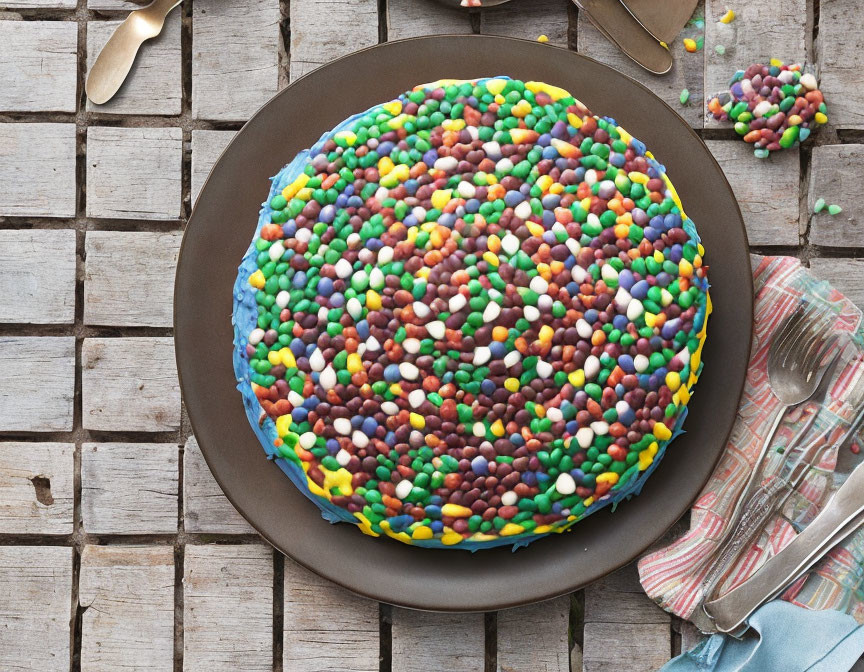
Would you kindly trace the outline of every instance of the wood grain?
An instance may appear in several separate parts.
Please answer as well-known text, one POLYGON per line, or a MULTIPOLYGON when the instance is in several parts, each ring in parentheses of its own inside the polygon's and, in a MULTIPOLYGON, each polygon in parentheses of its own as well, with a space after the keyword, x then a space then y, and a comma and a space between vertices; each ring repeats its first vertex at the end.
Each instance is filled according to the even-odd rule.
POLYGON ((4 82, 0 90, 0 110, 18 112, 43 112, 52 111, 75 112, 77 100, 77 25, 71 22, 27 21, 0 21, 0 43, 4 46, 0 53, 0 81, 4 82))
POLYGON ((70 670, 70 628, 72 612, 72 548, 44 546, 0 546, 0 590, 4 596, 0 603, 0 669, 7 671, 37 670, 41 672, 61 672, 70 670))
POLYGON ((245 120, 278 91, 278 44, 280 37, 280 13, 278 0, 197 0, 193 6, 192 95, 192 113, 196 118, 220 120, 245 120))
POLYGON ((355 595, 307 570, 286 557, 284 572, 284 603, 283 664, 285 672, 329 672, 333 670, 350 670, 354 672, 377 672, 379 668, 379 628, 377 603, 355 595))
POLYGON ((568 43, 569 17, 568 12, 569 0, 533 0, 527 3, 510 3, 481 10, 480 29, 481 34, 508 36, 531 40, 535 40, 541 35, 546 35, 549 44, 566 47, 568 43))
POLYGON ((74 444, 64 443, 23 443, 5 442, 0 444, 0 534, 31 534, 64 535, 73 533, 74 477, 74 444))
POLYGON ((177 531, 178 521, 179 453, 177 444, 111 443, 86 443, 81 447, 82 519, 84 529, 91 534, 171 534, 177 531))
MULTIPOLYGON (((112 99, 103 105, 97 105, 88 99, 86 103, 86 110, 109 114, 179 115, 181 111, 182 87, 181 22, 181 11, 174 11, 166 19, 165 24, 159 36, 149 41, 140 51, 124 83, 112 99)), ((87 70, 88 74, 102 48, 122 21, 90 21, 87 26, 87 70)))
POLYGON ((173 323, 173 303, 174 279, 182 236, 181 232, 152 233, 140 232, 89 231, 85 239, 86 260, 84 286, 84 323, 90 325, 171 327, 173 323))
MULTIPOLYGON (((664 75, 655 75, 647 72, 625 55, 603 35, 599 32, 584 14, 579 14, 577 22, 577 43, 579 52, 613 67, 648 87, 694 128, 701 128, 703 124, 702 102, 705 90, 704 77, 704 61, 705 55, 703 51, 691 53, 684 49, 682 39, 678 39, 670 46, 673 58, 671 71, 664 75), (690 100, 687 105, 680 104, 680 94, 685 87, 690 93, 690 100)), ((596 114, 616 116, 615 110, 593 110, 596 114)), ((574 90, 573 95, 579 98, 580 94, 574 90)))
POLYGON ((799 242, 799 185, 800 163, 798 147, 774 153, 766 159, 755 159, 751 146, 739 140, 718 141, 709 140, 705 143, 720 165, 734 192, 743 216, 750 245, 780 245, 797 246, 799 242))
POLYGON ((76 258, 76 235, 73 229, 55 230, 0 230, 0 323, 69 324, 74 323, 75 305, 76 258))
POLYGON ((652 672, 670 659, 671 647, 671 620, 669 615, 654 604, 644 593, 639 583, 635 564, 631 564, 599 581, 585 589, 583 672, 601 672, 624 669, 635 672, 652 672))
POLYGON ((191 199, 193 206, 211 170, 221 154, 235 135, 234 131, 193 130, 191 136, 191 199))
POLYGON ((394 607, 392 614, 392 672, 426 672, 430 670, 447 670, 451 672, 478 672, 484 670, 485 648, 484 618, 482 613, 456 614, 413 611, 394 607))
POLYGON ((461 8, 448 6, 439 3, 421 2, 414 0, 388 0, 387 11, 388 39, 392 40, 429 35, 452 34, 468 34, 472 33, 471 16, 461 8))
POLYGON ((83 426, 88 429, 111 431, 173 431, 180 427, 180 393, 175 361, 173 339, 166 337, 141 337, 137 338, 89 338, 84 340, 82 354, 82 388, 83 426))
POLYGON ((56 8, 63 9, 74 9, 77 4, 77 0, 4 0, 3 7, 11 10, 18 9, 38 8, 39 9, 52 9, 56 8))
POLYGON ((819 6, 819 31, 817 43, 817 62, 819 66, 819 87, 827 100, 829 123, 836 128, 853 129, 864 129, 864 54, 860 20, 849 17, 860 17, 862 9, 860 0, 821 0, 819 6))
POLYGON ((183 456, 183 486, 184 528, 187 532, 198 533, 229 534, 255 534, 255 531, 237 511, 224 494, 210 471, 195 437, 191 435, 186 443, 183 456))
MULTIPOLYGON (((736 19, 726 25, 718 20, 732 6, 725 0, 706 0, 705 17, 705 93, 708 98, 719 92, 728 91, 728 82, 736 70, 744 68, 753 63, 767 63, 772 57, 788 63, 803 63, 806 59, 806 44, 807 0, 779 0, 770 4, 755 2, 735 4, 736 19), (723 46, 726 51, 721 55, 715 50, 718 45, 723 46)), ((731 126, 731 122, 718 122, 706 111, 706 127, 731 126)))
POLYGON ((343 0, 334 8, 332 0, 305 0, 290 3, 291 38, 290 43, 290 79, 295 79, 323 64, 356 50, 376 44, 378 40, 378 25, 377 0, 343 0))
POLYGON ((238 545, 187 545, 184 558, 184 581, 183 628, 184 672, 201 672, 268 671, 273 669, 273 549, 262 544, 238 545))
POLYGON ((831 247, 864 247, 864 205, 861 198, 860 177, 864 168, 864 145, 860 144, 824 145, 813 149, 811 161, 808 200, 808 210, 810 214, 810 242, 816 245, 831 247), (829 204, 839 204, 844 210, 837 215, 830 215, 826 209, 817 214, 812 211, 816 200, 821 197, 829 204))
POLYGON ((79 585, 79 601, 84 610, 81 619, 82 640, 81 647, 81 669, 90 672, 134 672, 171 671, 173 667, 174 649, 174 551, 172 546, 102 546, 86 545, 82 552, 79 585))
POLYGON ((86 171, 87 197, 87 217, 160 220, 175 220, 181 217, 182 163, 182 132, 180 128, 130 128, 91 126, 87 132, 87 167, 86 171))
POLYGON ((75 373, 75 337, 16 337, 0 337, 0 432, 30 432, 71 431, 73 427, 73 404, 75 373))
POLYGON ((76 210, 76 129, 73 123, 0 123, 0 183, 3 187, 0 191, 0 216, 63 217, 73 217, 76 210))
POLYGON ((861 309, 864 310, 864 259, 828 258, 810 258, 810 269, 814 276, 828 281, 861 309))
POLYGON ((499 672, 557 672, 561 670, 568 670, 570 653, 568 642, 570 599, 568 595, 524 607, 499 611, 497 617, 497 659, 499 672))

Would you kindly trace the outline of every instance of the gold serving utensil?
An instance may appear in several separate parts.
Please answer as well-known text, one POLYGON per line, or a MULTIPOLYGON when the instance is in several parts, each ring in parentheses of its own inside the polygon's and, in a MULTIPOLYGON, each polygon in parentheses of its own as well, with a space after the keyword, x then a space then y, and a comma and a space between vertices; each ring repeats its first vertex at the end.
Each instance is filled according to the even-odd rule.
POLYGON ((142 43, 159 35, 163 27, 166 16, 183 0, 154 0, 151 4, 133 12, 120 24, 102 49, 91 69, 85 85, 86 96, 95 104, 104 104, 115 95, 127 77, 142 43))
POLYGON ((622 3, 644 28, 658 40, 670 45, 690 19, 698 4, 698 0, 621 0, 622 3))

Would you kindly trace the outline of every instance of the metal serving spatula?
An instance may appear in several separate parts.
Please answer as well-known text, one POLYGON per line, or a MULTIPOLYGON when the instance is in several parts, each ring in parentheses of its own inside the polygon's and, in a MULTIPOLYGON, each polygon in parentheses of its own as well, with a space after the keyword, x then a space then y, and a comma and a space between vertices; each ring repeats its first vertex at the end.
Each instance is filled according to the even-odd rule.
POLYGON ((667 44, 671 44, 693 14, 698 4, 698 0, 621 0, 621 2, 638 22, 657 39, 667 44))
POLYGON ((131 69, 138 51, 142 43, 159 35, 163 27, 166 16, 183 0, 154 0, 150 5, 134 11, 120 24, 102 49, 91 69, 85 85, 85 91, 89 99, 96 104, 104 104, 114 96, 122 85, 131 69))

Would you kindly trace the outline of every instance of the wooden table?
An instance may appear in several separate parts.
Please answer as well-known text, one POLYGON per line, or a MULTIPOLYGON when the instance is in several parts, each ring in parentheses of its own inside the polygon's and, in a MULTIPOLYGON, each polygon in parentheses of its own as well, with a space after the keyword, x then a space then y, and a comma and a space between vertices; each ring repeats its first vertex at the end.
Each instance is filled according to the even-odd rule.
POLYGON ((263 543, 223 497, 207 469, 185 415, 175 370, 171 312, 173 275, 182 231, 203 180, 222 148, 253 111, 291 80, 334 57, 380 41, 434 33, 503 34, 535 39, 540 35, 614 65, 653 87, 701 133, 726 172, 740 200, 754 252, 792 254, 864 306, 864 213, 860 188, 864 165, 864 37, 854 18, 864 9, 863 0, 821 0, 817 18, 812 0, 732 4, 739 17, 729 26, 717 23, 728 3, 706 0, 705 51, 690 55, 675 41, 675 65, 668 77, 651 77, 626 60, 565 0, 525 0, 471 15, 422 0, 245 0, 185 0, 160 37, 142 53, 128 86, 104 108, 86 103, 82 91, 89 62, 132 2, 121 0, 0 0, 0 169, 0 587, 0 670, 353 670, 432 671, 652 670, 694 642, 693 632, 653 605, 641 591, 632 566, 576 594, 523 609, 456 616, 412 612, 360 599, 296 566, 263 543), (771 57, 818 64, 832 122, 812 144, 759 162, 726 124, 705 121, 700 102, 706 93, 720 90, 736 67, 771 57), (817 197, 843 206, 840 216, 810 215, 817 197), (685 85, 693 102, 685 108, 676 101, 685 85))

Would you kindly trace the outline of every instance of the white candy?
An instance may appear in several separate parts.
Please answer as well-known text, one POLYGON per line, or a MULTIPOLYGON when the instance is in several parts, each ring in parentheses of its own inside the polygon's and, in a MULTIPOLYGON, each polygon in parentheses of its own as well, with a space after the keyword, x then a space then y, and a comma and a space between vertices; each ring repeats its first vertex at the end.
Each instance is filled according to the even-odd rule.
POLYGON ((510 368, 514 366, 521 361, 522 357, 521 353, 516 350, 511 350, 513 351, 508 352, 503 359, 503 363, 505 367, 510 368))
POLYGON ((491 322, 497 319, 501 312, 501 308, 499 304, 493 301, 490 301, 485 308, 482 316, 484 322, 491 322))
POLYGON ((396 486, 395 491, 395 495, 397 499, 403 500, 409 495, 412 489, 413 485, 411 481, 407 479, 402 479, 396 486))
POLYGON ((514 165, 510 159, 506 158, 502 158, 496 162, 496 172, 499 172, 503 174, 509 174, 513 169, 514 165))
POLYGON ((382 265, 389 263, 393 259, 394 251, 392 247, 388 246, 384 246, 378 251, 377 258, 377 262, 382 265))
POLYGON ((425 324, 427 332, 431 338, 438 340, 444 339, 446 327, 443 321, 437 320, 425 324))
POLYGON ((279 308, 286 308, 290 301, 290 293, 286 291, 280 291, 277 295, 275 301, 279 308))
POLYGON ((419 340, 415 338, 407 338, 402 344, 404 351, 411 354, 415 354, 419 352, 421 345, 419 340))
POLYGON ((558 475, 555 485, 555 487, 558 492, 563 495, 569 495, 574 493, 576 489, 576 483, 572 476, 568 472, 564 472, 558 475))
POLYGON ((470 199, 474 197, 476 191, 476 187, 469 181, 461 181, 457 187, 457 191, 460 197, 464 199, 470 199))
POLYGON ((582 449, 589 449, 593 441, 594 433, 590 427, 583 427, 578 429, 575 436, 577 442, 582 449))
POLYGON ((491 359, 491 352, 489 348, 485 346, 479 346, 474 349, 473 365, 478 366, 483 365, 491 359))
POLYGON ((456 313, 458 312, 467 305, 467 298, 461 294, 456 294, 449 299, 448 305, 450 313, 456 313))
POLYGON ((640 316, 644 313, 644 307, 640 301, 633 299, 635 300, 631 300, 627 306, 626 315, 629 321, 633 322, 640 316))
POLYGON ((259 344, 263 340, 265 333, 264 329, 256 328, 249 334, 248 341, 250 345, 255 346, 259 344))
POLYGON ((602 436, 608 434, 609 429, 609 425, 604 421, 597 421, 590 423, 590 427, 594 433, 598 436, 602 436))
POLYGON ((418 318, 422 319, 426 317, 431 313, 430 309, 428 305, 420 301, 415 301, 412 305, 413 312, 418 318))
POLYGON ((473 435, 477 437, 484 437, 486 434, 486 430, 485 425, 481 422, 477 422, 473 424, 472 431, 473 435))
POLYGON ((547 294, 543 294, 538 297, 538 309, 542 311, 550 311, 554 302, 553 298, 547 294))
POLYGON ((372 289, 378 291, 385 286, 385 277, 383 273, 380 268, 374 267, 369 274, 369 284, 372 289))
POLYGON ((593 186, 598 180, 597 172, 593 169, 588 169, 584 177, 585 182, 590 186, 593 186))
POLYGON ((349 419, 345 418, 336 418, 333 422, 333 426, 337 433, 341 434, 346 436, 351 434, 352 430, 351 423, 349 419))
POLYGON ((582 249, 580 243, 574 238, 568 238, 565 240, 565 244, 570 251, 572 255, 576 256, 581 249, 582 249))
POLYGON ((806 73, 801 76, 799 81, 803 88, 809 91, 816 89, 818 85, 817 81, 815 77, 812 73, 806 73))
POLYGON ((458 166, 458 160, 450 155, 446 157, 442 157, 437 159, 434 164, 435 169, 447 172, 455 171, 458 166))
POLYGON ((346 243, 349 249, 355 250, 361 247, 363 243, 363 241, 359 234, 352 232, 346 239, 346 243))
POLYGON ((527 220, 532 214, 532 209, 529 201, 523 201, 514 208, 514 215, 519 218, 523 220, 527 220))
POLYGON ((483 144, 482 147, 483 151, 490 160, 497 161, 501 158, 501 149, 499 143, 496 141, 490 141, 483 144))
POLYGON ((311 238, 312 234, 311 229, 301 228, 296 231, 294 238, 299 242, 308 243, 311 238))
POLYGON ((418 378, 419 374, 419 369, 415 365, 408 362, 404 362, 399 365, 400 374, 404 380, 414 380, 418 378))
POLYGON ((340 465, 344 467, 349 463, 351 456, 348 452, 341 448, 336 454, 335 458, 340 465))
POLYGON ((574 282, 581 284, 583 283, 587 276, 587 270, 582 267, 576 264, 571 270, 571 276, 574 282))
POLYGON ((563 420, 563 414, 560 408, 554 407, 549 407, 546 412, 546 416, 551 422, 555 423, 563 420))
POLYGON ((362 305, 356 297, 353 297, 348 300, 346 305, 346 309, 350 316, 355 320, 359 320, 362 315, 362 305))
POLYGON ((322 371, 319 378, 319 383, 324 390, 329 390, 334 388, 337 383, 337 376, 335 370, 328 364, 322 371))
POLYGON ((619 287, 616 293, 614 300, 619 313, 626 313, 628 307, 632 299, 631 295, 623 287, 619 287))
POLYGON ((611 264, 605 263, 601 268, 601 277, 606 281, 617 281, 618 277, 618 272, 611 264))
POLYGON ((375 352, 381 349, 381 346, 379 342, 375 337, 370 335, 365 344, 368 351, 375 352))
POLYGON ((540 319, 540 313, 538 308, 533 306, 528 305, 523 307, 523 314, 524 318, 530 322, 534 322, 540 319))
POLYGON ((549 378, 553 373, 553 368, 551 364, 542 360, 538 360, 536 367, 536 371, 538 376, 543 379, 549 378))
POLYGON ((394 402, 390 401, 383 401, 380 407, 382 411, 386 414, 391 416, 395 415, 399 412, 399 408, 394 402))
POLYGON ((506 491, 501 497, 501 504, 505 506, 512 506, 516 504, 518 500, 518 495, 513 491, 506 491))
POLYGON ((343 258, 341 258, 335 263, 334 267, 337 277, 343 279, 348 278, 352 274, 353 270, 350 262, 343 258))
POLYGON ((514 255, 520 248, 520 241, 515 235, 508 233, 501 239, 501 249, 509 256, 514 255))
POLYGON ((412 214, 417 218, 419 222, 425 221, 426 213, 427 211, 421 206, 417 206, 412 209, 412 214))
POLYGON ((325 368, 326 364, 323 354, 320 349, 316 347, 309 359, 309 364, 313 371, 321 371, 325 368))
POLYGON ((593 334, 593 329, 591 325, 584 318, 579 318, 575 326, 578 334, 581 338, 586 339, 590 338, 593 334))
POLYGON ((634 357, 634 367, 637 372, 641 373, 647 370, 650 363, 649 358, 643 355, 639 354, 634 357))
POLYGON ((548 283, 545 279, 538 275, 532 278, 529 284, 529 288, 533 291, 538 294, 545 294, 548 289, 548 283))
POLYGON ((269 248, 268 253, 271 261, 277 261, 281 258, 284 253, 285 249, 281 241, 277 241, 269 248))
POLYGON ((305 400, 301 395, 293 390, 290 390, 287 396, 287 400, 294 408, 302 406, 305 400))
POLYGON ((416 389, 411 392, 408 397, 409 404, 414 408, 417 408, 423 404, 426 399, 426 395, 423 389, 416 389))
POLYGON ((753 110, 754 117, 759 118, 763 116, 771 109, 772 105, 768 100, 763 100, 757 104, 753 110))
POLYGON ((601 367, 599 359, 593 355, 589 355, 586 359, 583 369, 584 369, 585 377, 589 380, 595 378, 599 373, 601 367))
POLYGON ((369 438, 366 434, 359 430, 355 430, 351 436, 352 441, 357 448, 365 448, 369 443, 369 438))
POLYGON ((301 434, 299 438, 299 443, 301 447, 307 450, 311 449, 314 445, 317 437, 313 432, 306 432, 301 434))

